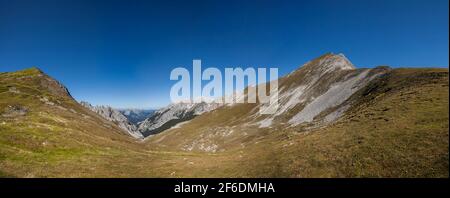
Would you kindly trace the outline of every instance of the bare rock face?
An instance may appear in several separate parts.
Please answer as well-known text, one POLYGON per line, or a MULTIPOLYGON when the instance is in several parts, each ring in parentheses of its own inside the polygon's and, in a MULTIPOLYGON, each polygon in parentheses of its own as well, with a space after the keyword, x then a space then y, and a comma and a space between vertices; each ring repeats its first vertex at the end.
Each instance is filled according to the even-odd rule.
POLYGON ((144 121, 144 120, 152 115, 155 111, 156 110, 142 109, 119 109, 119 110, 129 121, 135 125, 136 125, 140 122, 144 121))
MULTIPOLYGON (((257 104, 252 111, 253 115, 241 118, 243 123, 248 126, 257 126, 261 128, 280 126, 288 127, 311 123, 325 124, 330 123, 338 119, 352 104, 350 97, 359 90, 365 86, 373 79, 380 75, 384 74, 389 70, 385 68, 369 69, 356 69, 354 65, 342 54, 333 54, 329 53, 308 62, 288 75, 279 79, 279 92, 278 109, 274 114, 268 115, 263 115, 258 112, 262 104, 257 104)), ((215 103, 208 104, 204 103, 195 104, 189 103, 176 103, 168 106, 157 111, 154 115, 139 123, 139 130, 146 136, 158 133, 170 128, 181 122, 189 120, 196 116, 215 109, 221 106, 221 104, 215 103)), ((240 108, 239 105, 226 105, 235 108, 240 108)), ((245 97, 246 93, 242 93, 242 97, 245 97)))
POLYGON ((145 137, 154 134, 161 132, 174 126, 181 122, 189 120, 193 118, 206 112, 212 111, 220 106, 220 104, 214 103, 207 103, 204 102, 200 103, 175 103, 161 109, 157 111, 150 117, 139 123, 139 130, 145 137))
POLYGON ((50 77, 45 74, 41 74, 45 77, 40 81, 42 87, 44 87, 48 89, 52 94, 62 96, 67 96, 71 98, 72 98, 71 94, 70 93, 66 87, 58 81, 50 77))
POLYGON ((102 117, 109 121, 111 121, 118 125, 118 126, 124 130, 130 135, 135 138, 139 138, 139 139, 143 138, 143 134, 138 131, 136 126, 130 122, 128 120, 121 112, 111 107, 107 106, 93 106, 87 102, 82 101, 80 104, 85 107, 98 114, 102 117))
POLYGON ((329 123, 339 118, 349 107, 353 103, 349 100, 352 95, 365 86, 372 80, 378 76, 384 74, 389 69, 356 69, 350 61, 342 54, 327 54, 308 62, 298 69, 286 76, 279 79, 280 88, 279 89, 279 106, 278 110, 275 114, 264 117, 257 122, 261 128, 269 127, 281 123, 293 126, 314 122, 317 123, 329 123))

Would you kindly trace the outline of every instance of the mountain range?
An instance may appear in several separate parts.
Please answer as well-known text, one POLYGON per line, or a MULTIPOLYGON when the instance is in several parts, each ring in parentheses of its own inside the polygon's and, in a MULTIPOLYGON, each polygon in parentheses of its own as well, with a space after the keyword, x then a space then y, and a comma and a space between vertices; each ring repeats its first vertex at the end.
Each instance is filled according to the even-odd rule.
MULTIPOLYGON (((279 108, 273 115, 259 114, 260 103, 229 104, 209 103, 176 103, 155 111, 145 111, 116 109, 106 106, 93 106, 86 102, 78 102, 73 99, 66 87, 37 68, 32 68, 20 71, 0 73, 0 176, 11 177, 448 177, 448 68, 392 68, 385 66, 364 69, 355 67, 344 55, 329 53, 307 62, 291 73, 278 79, 279 87, 279 108)), ((246 88, 240 97, 249 97, 246 88)))

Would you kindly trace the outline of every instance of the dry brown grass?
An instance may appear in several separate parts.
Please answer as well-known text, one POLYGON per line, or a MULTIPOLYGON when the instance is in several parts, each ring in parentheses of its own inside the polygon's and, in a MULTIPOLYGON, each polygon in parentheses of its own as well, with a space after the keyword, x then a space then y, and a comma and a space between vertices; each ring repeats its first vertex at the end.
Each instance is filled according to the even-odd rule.
POLYGON ((0 117, 0 176, 5 177, 448 177, 448 116, 449 112, 448 93, 448 69, 397 69, 381 80, 375 82, 356 95, 358 103, 341 120, 327 127, 313 129, 307 132, 296 128, 260 129, 253 127, 240 126, 240 117, 245 117, 254 107, 249 105, 243 105, 238 108, 220 109, 198 117, 179 129, 166 131, 144 142, 138 142, 124 135, 117 127, 85 109, 69 98, 54 95, 36 86, 36 79, 16 81, 23 76, 36 76, 35 72, 27 70, 21 73, 0 73, 0 115, 8 105, 13 104, 23 106, 30 110, 26 115, 13 117, 0 117), (238 125, 233 134, 225 137, 213 135, 212 142, 223 145, 224 150, 213 153, 194 151, 182 151, 183 145, 196 139, 203 133, 213 133, 213 126, 231 126, 238 125), (39 100, 39 96, 46 96, 53 102, 65 108, 65 110, 51 105, 45 105, 39 100), (13 85, 22 93, 13 93, 7 90, 13 85))

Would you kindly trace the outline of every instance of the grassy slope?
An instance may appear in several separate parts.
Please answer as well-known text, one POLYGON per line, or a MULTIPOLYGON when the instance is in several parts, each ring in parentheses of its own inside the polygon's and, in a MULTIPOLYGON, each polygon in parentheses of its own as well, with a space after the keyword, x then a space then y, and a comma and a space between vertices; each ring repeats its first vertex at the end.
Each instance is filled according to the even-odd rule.
MULTIPOLYGON (((42 105, 35 95, 52 95, 30 83, 5 76, 14 73, 0 74, 0 113, 10 104, 25 105, 30 111, 24 116, 18 116, 11 118, 0 117, 0 176, 15 177, 174 177, 448 177, 448 113, 448 69, 397 69, 381 80, 373 83, 356 96, 359 102, 346 116, 333 125, 308 132, 298 132, 296 128, 267 131, 260 131, 260 136, 226 142, 230 145, 226 151, 217 153, 187 152, 179 150, 180 145, 197 134, 196 126, 200 123, 212 124, 218 120, 229 120, 230 112, 237 114, 246 114, 245 108, 214 112, 215 116, 200 116, 182 127, 183 131, 167 131, 145 142, 134 142, 109 123, 101 124, 105 121, 81 107, 72 100, 64 97, 50 99, 61 101, 66 109, 74 109, 78 114, 47 105, 42 105), (11 93, 8 86, 15 86, 22 94, 11 93), (90 115, 84 119, 79 115, 90 115), (245 149, 240 146, 244 141, 245 149)), ((13 75, 31 75, 27 71, 13 75)))
POLYGON ((95 114, 86 110, 76 103, 70 96, 62 94, 58 95, 51 92, 51 90, 58 90, 58 87, 43 87, 48 78, 36 69, 28 69, 17 72, 0 74, 0 171, 7 175, 25 177, 44 176, 48 175, 75 176, 91 171, 91 156, 101 156, 105 153, 119 154, 128 149, 135 147, 132 139, 122 134, 120 130, 112 124, 102 119, 95 114), (7 116, 10 105, 27 109, 27 113, 23 115, 7 116), (40 100, 44 97, 48 99, 48 104, 40 100), (65 172, 76 169, 75 173, 65 172))
MULTIPOLYGON (((248 169, 253 171, 249 174, 256 175, 273 172, 273 175, 280 175, 302 177, 448 177, 449 166, 448 161, 449 142, 448 119, 449 112, 448 93, 448 70, 398 69, 382 80, 373 83, 365 92, 371 95, 360 95, 360 103, 345 117, 335 124, 326 128, 317 129, 308 133, 297 133, 288 131, 272 136, 282 141, 273 140, 274 143, 267 143, 279 152, 266 152, 265 157, 273 162, 260 161, 262 169, 248 169)), ((252 154, 257 157, 258 148, 252 154)))

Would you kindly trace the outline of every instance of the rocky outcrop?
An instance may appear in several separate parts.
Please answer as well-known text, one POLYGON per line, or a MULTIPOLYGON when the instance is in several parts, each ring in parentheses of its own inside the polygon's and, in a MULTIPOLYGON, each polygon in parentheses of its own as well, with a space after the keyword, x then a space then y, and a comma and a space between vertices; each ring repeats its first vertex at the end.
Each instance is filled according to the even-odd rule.
POLYGON ((390 69, 386 68, 362 69, 356 69, 350 61, 342 54, 332 54, 330 53, 308 62, 298 69, 286 76, 279 79, 280 88, 279 89, 279 108, 275 114, 267 116, 259 116, 264 118, 258 121, 259 127, 270 127, 281 123, 293 126, 310 123, 322 124, 331 122, 339 118, 351 104, 350 97, 376 77, 385 73, 390 69))
POLYGON ((132 123, 119 111, 111 107, 107 106, 94 106, 87 102, 82 101, 80 104, 85 107, 98 114, 102 117, 109 121, 113 122, 128 133, 130 135, 135 138, 143 138, 143 134, 139 132, 136 126, 132 123))
POLYGON ((156 134, 172 127, 176 125, 181 122, 189 120, 193 118, 206 112, 212 111, 221 105, 217 103, 204 103, 206 102, 198 103, 181 103, 174 103, 155 112, 154 115, 144 120, 143 122, 139 123, 139 130, 145 137, 151 135, 156 134))
POLYGON ((23 116, 27 114, 28 112, 28 108, 18 105, 8 105, 3 111, 1 114, 2 117, 14 117, 23 116))
POLYGON ((118 109, 118 111, 122 113, 132 124, 136 125, 140 122, 144 121, 144 120, 152 115, 155 111, 155 110, 137 109, 118 109))

